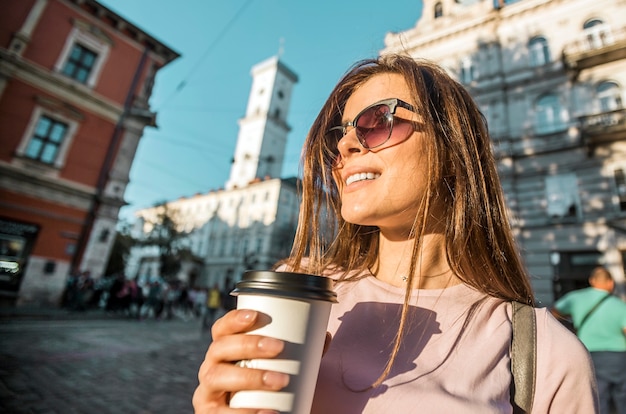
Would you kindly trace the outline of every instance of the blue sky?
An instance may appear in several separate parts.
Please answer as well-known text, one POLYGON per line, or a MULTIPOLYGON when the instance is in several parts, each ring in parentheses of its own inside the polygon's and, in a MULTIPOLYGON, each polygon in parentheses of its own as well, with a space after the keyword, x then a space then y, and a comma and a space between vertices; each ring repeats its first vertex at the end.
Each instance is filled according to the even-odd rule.
POLYGON ((312 1, 288 0, 99 0, 102 4, 119 14, 182 55, 158 73, 150 105, 157 113, 158 128, 146 128, 133 164, 125 197, 129 205, 122 209, 119 217, 128 219, 138 209, 152 206, 157 202, 206 192, 223 187, 228 178, 238 132, 238 120, 244 116, 252 81, 250 73, 252 66, 278 54, 282 38, 282 61, 299 76, 299 81, 294 88, 288 121, 291 126, 282 177, 298 176, 299 154, 305 136, 319 109, 338 80, 353 62, 376 55, 383 48, 385 33, 402 31, 414 27, 422 12, 421 0, 398 0, 391 2, 368 0, 353 1, 333 0, 312 1))

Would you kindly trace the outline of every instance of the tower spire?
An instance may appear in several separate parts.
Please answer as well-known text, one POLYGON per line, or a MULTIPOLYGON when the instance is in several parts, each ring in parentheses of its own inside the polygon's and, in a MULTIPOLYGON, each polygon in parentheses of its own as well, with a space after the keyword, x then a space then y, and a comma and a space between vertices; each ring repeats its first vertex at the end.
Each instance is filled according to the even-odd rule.
POLYGON ((298 79, 296 74, 279 61, 279 57, 275 56, 254 66, 251 71, 253 79, 251 91, 245 116, 239 120, 239 132, 229 180, 226 184, 227 190, 237 187, 241 188, 258 179, 271 178, 279 178, 281 173, 287 141, 287 137, 290 130, 287 120, 293 86, 297 83, 298 79))

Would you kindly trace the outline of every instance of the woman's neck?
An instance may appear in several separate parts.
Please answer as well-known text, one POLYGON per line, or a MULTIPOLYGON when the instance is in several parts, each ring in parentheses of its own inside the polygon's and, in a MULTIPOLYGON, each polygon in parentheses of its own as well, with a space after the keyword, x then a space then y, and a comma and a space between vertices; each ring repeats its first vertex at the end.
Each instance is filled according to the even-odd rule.
MULTIPOLYGON (((460 283, 459 279, 454 275, 446 260, 444 235, 439 233, 425 235, 423 244, 418 255, 412 282, 413 288, 430 289, 442 289, 460 283)), ((401 287, 405 286, 409 279, 410 265, 413 248, 414 239, 391 239, 380 233, 379 241, 378 261, 371 270, 375 277, 391 285, 401 287)))

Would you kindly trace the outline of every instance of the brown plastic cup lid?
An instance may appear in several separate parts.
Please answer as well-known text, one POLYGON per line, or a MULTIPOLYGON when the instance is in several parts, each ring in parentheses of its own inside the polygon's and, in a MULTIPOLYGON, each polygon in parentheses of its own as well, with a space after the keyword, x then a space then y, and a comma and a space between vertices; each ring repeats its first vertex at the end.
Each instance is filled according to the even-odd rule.
POLYGON ((332 289, 332 280, 328 278, 324 277, 301 273, 265 271, 246 271, 243 276, 241 281, 237 282, 235 289, 230 293, 235 296, 242 294, 255 294, 277 296, 310 300, 320 300, 324 301, 337 302, 337 298, 336 294, 332 289))

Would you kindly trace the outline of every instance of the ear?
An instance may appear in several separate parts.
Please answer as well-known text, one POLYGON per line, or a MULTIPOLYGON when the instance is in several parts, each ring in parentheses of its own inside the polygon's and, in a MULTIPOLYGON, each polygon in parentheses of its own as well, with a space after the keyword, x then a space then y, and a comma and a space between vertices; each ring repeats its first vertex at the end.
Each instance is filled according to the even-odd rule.
POLYGON ((606 283, 607 289, 608 291, 613 292, 615 287, 615 280, 613 279, 608 279, 606 283))

